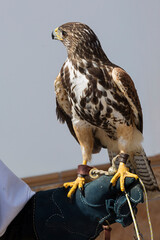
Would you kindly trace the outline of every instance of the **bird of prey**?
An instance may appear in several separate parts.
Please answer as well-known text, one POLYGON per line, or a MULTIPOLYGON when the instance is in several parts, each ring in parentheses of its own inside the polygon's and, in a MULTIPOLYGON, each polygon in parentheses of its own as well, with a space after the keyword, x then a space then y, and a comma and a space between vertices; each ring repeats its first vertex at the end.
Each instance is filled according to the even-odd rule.
MULTIPOLYGON (((68 56, 61 69, 55 81, 55 86, 57 109, 57 117, 62 123, 66 122, 71 133, 79 143, 82 151, 83 165, 86 165, 91 159, 92 153, 98 153, 103 148, 107 148, 109 154, 110 160, 120 158, 118 169, 110 182, 114 185, 120 176, 120 186, 122 191, 124 191, 124 181, 125 177, 132 177, 136 178, 140 177, 148 190, 153 191, 158 189, 157 182, 141 144, 143 137, 142 133, 143 127, 142 110, 135 86, 131 78, 124 69, 112 63, 105 54, 97 37, 93 31, 85 24, 77 22, 66 23, 55 29, 52 33, 52 38, 61 41, 67 49, 68 56), (131 173, 126 166, 126 160, 130 169, 131 173)), ((78 176, 74 182, 65 184, 64 187, 72 187, 68 194, 70 198, 77 187, 83 187, 85 180, 82 176, 78 176)))

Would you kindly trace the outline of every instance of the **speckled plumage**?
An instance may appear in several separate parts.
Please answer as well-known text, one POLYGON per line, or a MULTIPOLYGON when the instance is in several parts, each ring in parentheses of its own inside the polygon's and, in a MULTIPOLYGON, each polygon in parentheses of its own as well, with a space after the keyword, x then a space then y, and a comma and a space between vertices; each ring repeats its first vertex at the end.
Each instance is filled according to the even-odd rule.
MULTIPOLYGON (((135 157, 137 152, 141 153, 143 150, 141 144, 143 138, 142 134, 143 128, 142 112, 140 102, 133 82, 129 75, 121 68, 110 62, 105 54, 97 37, 91 29, 87 25, 79 23, 66 23, 58 28, 60 39, 67 49, 68 57, 63 65, 59 74, 55 82, 55 86, 57 105, 57 116, 62 122, 66 121, 72 134, 80 144, 82 149, 87 148, 87 143, 83 144, 76 131, 87 130, 87 128, 92 130, 93 146, 92 151, 87 153, 88 159, 84 159, 87 161, 91 158, 90 154, 99 152, 102 147, 106 148, 114 154, 118 154, 121 150, 135 157)), ((155 178, 152 176, 151 189, 157 188, 157 184, 155 178)), ((148 161, 143 155, 142 161, 148 166, 148 161)), ((148 175, 153 174, 151 169, 148 175)), ((133 167, 136 173, 136 166, 133 167)), ((88 142, 88 146, 92 143, 88 142)))

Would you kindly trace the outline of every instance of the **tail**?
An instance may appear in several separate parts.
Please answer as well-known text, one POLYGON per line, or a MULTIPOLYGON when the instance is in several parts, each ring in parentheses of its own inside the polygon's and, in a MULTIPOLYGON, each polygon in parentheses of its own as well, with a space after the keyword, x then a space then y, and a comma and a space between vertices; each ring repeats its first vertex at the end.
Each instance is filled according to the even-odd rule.
MULTIPOLYGON (((130 155, 127 165, 130 169, 130 171, 137 174, 138 176, 143 182, 147 191, 149 194, 149 198, 153 198, 158 197, 160 196, 160 190, 155 176, 150 164, 150 162, 147 157, 144 150, 142 148, 141 151, 137 152, 132 155, 130 155), (152 192, 154 193, 151 193, 152 192)), ((111 160, 111 156, 115 156, 117 154, 112 153, 109 151, 110 160, 111 160)))
POLYGON ((151 199, 155 198, 160 197, 160 189, 157 182, 156 178, 150 164, 150 162, 147 157, 145 152, 143 149, 139 152, 136 152, 130 161, 131 164, 134 168, 136 174, 137 174, 144 184, 147 191, 148 197, 150 199, 151 199))
POLYGON ((159 187, 155 176, 150 164, 150 162, 147 157, 143 149, 139 152, 136 152, 133 157, 130 161, 135 171, 135 172, 143 182, 145 186, 147 191, 154 191, 159 190, 159 187), (133 162, 132 164, 132 160, 133 158, 133 162))

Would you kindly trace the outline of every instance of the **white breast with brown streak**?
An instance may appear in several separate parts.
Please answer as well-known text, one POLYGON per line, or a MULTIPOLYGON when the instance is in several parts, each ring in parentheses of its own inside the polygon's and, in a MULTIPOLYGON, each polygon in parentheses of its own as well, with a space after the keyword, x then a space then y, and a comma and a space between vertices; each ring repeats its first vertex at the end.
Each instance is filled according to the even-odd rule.
MULTIPOLYGON (((80 102, 81 98, 85 97, 85 91, 88 87, 89 80, 86 77, 86 75, 81 73, 77 70, 75 72, 75 70, 71 61, 68 59, 65 64, 64 67, 66 67, 67 66, 69 70, 70 76, 71 92, 73 92, 75 95, 76 101, 77 99, 77 104, 80 105, 80 102)), ((87 74, 87 69, 86 72, 87 74)), ((72 99, 71 100, 72 102, 72 99)), ((73 104, 74 106, 74 103, 73 104)))

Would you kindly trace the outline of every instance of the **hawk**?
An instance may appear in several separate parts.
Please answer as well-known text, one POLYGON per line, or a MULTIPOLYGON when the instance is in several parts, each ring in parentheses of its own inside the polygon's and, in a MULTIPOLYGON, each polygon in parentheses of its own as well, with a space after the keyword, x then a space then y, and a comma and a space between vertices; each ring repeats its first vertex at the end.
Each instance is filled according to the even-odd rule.
MULTIPOLYGON (((136 178, 140 177, 148 190, 153 191, 158 189, 157 182, 141 144, 143 137, 142 133, 143 129, 143 122, 142 111, 138 95, 136 89, 132 80, 125 70, 110 61, 104 52, 98 39, 94 32, 85 24, 77 22, 66 23, 55 29, 52 33, 52 38, 61 41, 67 49, 68 56, 61 69, 55 81, 55 86, 57 109, 57 117, 62 123, 66 122, 71 133, 81 146, 83 162, 85 166, 91 159, 92 153, 98 153, 103 148, 107 148, 113 167, 118 156, 120 156, 120 160, 118 169, 110 182, 114 185, 120 176, 120 186, 122 191, 124 191, 124 181, 125 177, 132 177, 136 178), (126 159, 128 165, 133 173, 129 172, 126 166, 126 159)), ((83 187, 85 179, 80 176, 72 183, 65 183, 65 187, 71 186, 72 187, 68 194, 70 198, 77 187, 83 187)))

